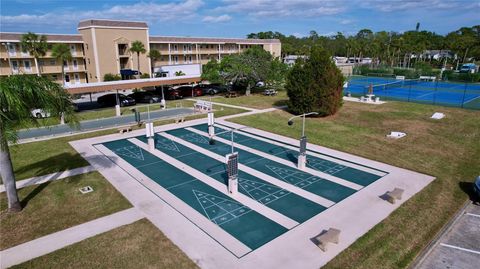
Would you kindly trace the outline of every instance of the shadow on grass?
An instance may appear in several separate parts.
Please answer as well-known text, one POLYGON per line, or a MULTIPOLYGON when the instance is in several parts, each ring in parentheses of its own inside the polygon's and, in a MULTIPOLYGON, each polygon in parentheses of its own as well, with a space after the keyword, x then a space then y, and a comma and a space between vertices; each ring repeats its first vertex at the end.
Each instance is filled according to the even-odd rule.
MULTIPOLYGON (((63 172, 72 168, 65 164, 65 160, 71 160, 72 156, 77 156, 81 159, 80 155, 63 153, 53 157, 40 161, 24 167, 16 172, 24 172, 30 169, 36 169, 36 174, 41 176, 43 175, 55 173, 49 177, 49 181, 44 183, 40 184, 29 193, 21 202, 22 208, 26 207, 29 201, 30 201, 44 190, 50 184, 54 181, 58 179, 63 172), (57 170, 51 171, 54 167, 57 170)), ((96 164, 101 164, 101 169, 109 168, 114 166, 118 158, 112 156, 108 158, 108 161, 104 159, 107 157, 103 155, 95 155, 89 157, 96 160, 96 164)), ((39 178, 35 178, 27 184, 35 184, 35 182, 39 180, 39 178)), ((72 167, 75 169, 80 167, 72 167)))
POLYGON ((286 99, 284 100, 279 100, 274 102, 273 105, 279 107, 283 106, 287 106, 288 104, 288 100, 286 99))
POLYGON ((474 183, 472 182, 459 182, 459 185, 460 189, 468 195, 470 200, 475 203, 480 203, 480 198, 474 192, 474 183))
POLYGON ((67 153, 62 153, 51 157, 37 161, 33 160, 28 164, 18 168, 13 171, 17 174, 22 175, 30 171, 34 171, 33 176, 39 176, 47 174, 54 173, 59 171, 63 171, 88 165, 88 164, 79 154, 67 153))

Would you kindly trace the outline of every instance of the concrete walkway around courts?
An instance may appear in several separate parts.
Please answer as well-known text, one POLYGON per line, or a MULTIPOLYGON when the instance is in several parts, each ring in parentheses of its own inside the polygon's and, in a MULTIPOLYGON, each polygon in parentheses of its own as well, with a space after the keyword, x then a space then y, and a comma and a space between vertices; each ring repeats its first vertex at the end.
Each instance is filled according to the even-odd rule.
POLYGON ((131 208, 110 215, 87 222, 58 232, 41 237, 36 239, 16 246, 11 248, 0 251, 0 268, 6 268, 35 258, 52 252, 94 236, 111 230, 124 225, 130 224, 143 218, 144 216, 135 208, 131 208))
MULTIPOLYGON (((87 166, 83 167, 73 169, 57 172, 41 176, 34 177, 19 181, 16 182, 17 189, 20 189, 31 185, 35 185, 45 183, 49 181, 59 180, 60 179, 90 172, 95 171, 95 168, 92 166, 87 166)), ((5 188, 3 184, 1 185, 0 186, 0 193, 4 192, 5 188)))
MULTIPOLYGON (((18 139, 23 142, 27 141, 36 140, 36 138, 49 137, 55 137, 74 134, 89 131, 113 128, 119 126, 131 124, 135 124, 135 114, 125 115, 126 116, 104 118, 93 120, 81 121, 78 129, 72 128, 67 124, 21 130, 18 131, 18 139)), ((155 120, 174 118, 180 116, 190 115, 194 113, 192 108, 173 108, 171 109, 151 111, 150 114, 150 119, 155 120)), ((141 118, 143 121, 147 119, 147 113, 141 113, 141 118)))
POLYGON ((462 208, 457 216, 425 253, 416 263, 412 268, 419 269, 446 269, 451 268, 476 269, 480 267, 480 206, 469 203, 466 207, 462 208))

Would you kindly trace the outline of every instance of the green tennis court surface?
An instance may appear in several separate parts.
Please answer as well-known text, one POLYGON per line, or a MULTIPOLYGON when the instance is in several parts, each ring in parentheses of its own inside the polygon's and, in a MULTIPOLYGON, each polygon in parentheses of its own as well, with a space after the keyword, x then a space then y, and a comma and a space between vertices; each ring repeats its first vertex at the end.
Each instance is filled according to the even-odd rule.
MULTIPOLYGON (((268 207, 298 222, 302 222, 316 215, 326 209, 322 206, 279 187, 271 184, 263 180, 239 170, 239 192, 242 193, 268 207)), ((156 149, 169 155, 197 170, 226 185, 228 181, 228 177, 224 163, 202 154, 162 136, 155 135, 155 145, 156 149)), ((147 144, 146 136, 140 136, 136 138, 147 144)))
POLYGON ((102 144, 144 174, 204 216, 253 250, 272 240, 288 230, 271 220, 232 199, 228 196, 218 191, 181 170, 169 164, 128 141, 124 139, 105 143, 102 144))
MULTIPOLYGON (((298 187, 334 202, 338 202, 353 194, 355 190, 296 169, 237 148, 234 150, 239 153, 239 163, 243 164, 258 171, 298 187)), ((167 130, 167 133, 222 156, 231 153, 231 146, 217 141, 214 145, 209 145, 208 138, 188 130, 184 129, 167 130)))
MULTIPOLYGON (((308 155, 308 162, 307 166, 315 170, 336 176, 337 177, 364 186, 366 186, 379 179, 381 176, 350 167, 314 156, 308 155)), ((296 151, 264 141, 240 134, 237 131, 234 135, 234 142, 283 159, 290 161, 295 164, 297 163, 298 150, 296 151)), ((191 127, 204 132, 208 132, 208 126, 204 124, 192 126, 191 127)), ((224 133, 217 136, 229 140, 231 140, 231 133, 224 133)), ((224 129, 226 128, 215 127, 215 133, 217 134, 225 131, 231 128, 224 129)))

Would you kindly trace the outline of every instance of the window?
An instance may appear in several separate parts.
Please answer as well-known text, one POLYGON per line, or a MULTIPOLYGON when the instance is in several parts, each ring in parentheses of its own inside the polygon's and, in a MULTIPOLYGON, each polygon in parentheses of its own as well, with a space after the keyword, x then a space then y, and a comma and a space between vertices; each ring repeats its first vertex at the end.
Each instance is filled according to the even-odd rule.
POLYGON ((177 52, 178 50, 178 46, 179 45, 175 44, 173 46, 173 51, 177 52))
POLYGON ((69 69, 68 62, 67 61, 63 61, 63 68, 65 69, 69 69))
POLYGON ((79 74, 75 73, 74 75, 75 83, 80 83, 80 79, 79 74))
POLYGON ((18 62, 14 60, 12 62, 11 60, 12 68, 12 69, 15 73, 18 72, 18 62))
POLYGON ((25 71, 30 72, 31 72, 31 65, 30 61, 24 61, 24 65, 25 71))
POLYGON ((72 44, 70 46, 70 50, 72 55, 76 55, 77 54, 76 50, 76 46, 72 44))
POLYGON ((74 60, 73 61, 73 66, 74 70, 78 70, 78 63, 76 59, 74 60))
POLYGON ((45 64, 44 60, 39 60, 38 62, 39 66, 44 66, 45 64))
POLYGON ((183 45, 183 51, 186 52, 187 50, 187 45, 183 45))
POLYGON ((56 81, 57 79, 57 75, 52 75, 52 80, 56 81))
POLYGON ((14 44, 8 43, 8 51, 10 55, 11 56, 15 56, 16 54, 16 49, 14 44))
POLYGON ((56 61, 57 60, 54 59, 50 60, 50 65, 56 65, 56 61))
POLYGON ((66 74, 65 75, 65 83, 69 83, 70 81, 70 75, 66 74))
POLYGON ((173 62, 176 64, 178 64, 178 56, 173 56, 173 62))

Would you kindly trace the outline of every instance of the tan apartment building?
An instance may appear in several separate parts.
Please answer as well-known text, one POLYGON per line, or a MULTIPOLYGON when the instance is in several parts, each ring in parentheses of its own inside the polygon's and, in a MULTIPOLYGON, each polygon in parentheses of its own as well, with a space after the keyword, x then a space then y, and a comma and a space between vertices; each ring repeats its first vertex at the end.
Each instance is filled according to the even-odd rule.
MULTIPOLYGON (((281 56, 281 42, 276 39, 207 38, 193 37, 182 37, 150 36, 148 25, 144 22, 101 20, 85 20, 78 24, 79 35, 60 35, 46 34, 48 44, 61 43, 67 43, 71 49, 73 60, 62 64, 66 74, 66 83, 71 84, 102 81, 105 74, 120 74, 120 70, 125 69, 137 70, 137 61, 141 62, 139 72, 150 74, 153 67, 181 64, 205 64, 212 59, 220 60, 227 55, 240 52, 254 46, 260 46, 270 53, 275 57, 281 56), (131 43, 138 40, 143 43, 147 52, 139 55, 139 60, 135 53, 130 52, 131 43), (158 50, 162 56, 152 64, 147 55, 152 48, 158 50)), ((0 33, 0 75, 5 75, 22 73, 33 74, 37 73, 33 58, 20 48, 21 33, 0 33)), ((51 57, 51 50, 39 60, 39 70, 44 75, 49 76, 61 83, 61 63, 51 57)))

